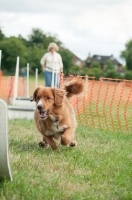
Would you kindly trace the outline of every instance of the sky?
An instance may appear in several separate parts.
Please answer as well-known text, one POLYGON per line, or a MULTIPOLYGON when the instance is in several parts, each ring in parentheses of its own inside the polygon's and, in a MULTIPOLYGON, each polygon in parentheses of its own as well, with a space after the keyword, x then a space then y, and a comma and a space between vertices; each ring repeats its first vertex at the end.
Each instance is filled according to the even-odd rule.
POLYGON ((63 43, 64 47, 71 51, 80 58, 84 61, 89 55, 112 55, 122 63, 125 63, 120 57, 121 51, 125 50, 125 45, 128 41, 132 39, 132 0, 65 0, 13 0, 0 0, 0 26, 5 36, 9 37, 12 36, 17 36, 20 34, 26 38, 31 34, 33 28, 39 28, 46 34, 50 33, 55 36, 63 43))

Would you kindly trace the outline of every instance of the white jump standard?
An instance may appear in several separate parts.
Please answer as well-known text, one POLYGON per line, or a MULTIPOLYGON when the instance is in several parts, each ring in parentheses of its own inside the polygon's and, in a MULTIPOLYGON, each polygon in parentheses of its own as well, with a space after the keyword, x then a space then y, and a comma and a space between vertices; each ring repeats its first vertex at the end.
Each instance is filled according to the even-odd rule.
POLYGON ((0 181, 5 179, 5 178, 9 180, 12 180, 12 176, 10 167, 9 158, 8 140, 8 118, 7 107, 6 103, 2 100, 0 98, 0 181))

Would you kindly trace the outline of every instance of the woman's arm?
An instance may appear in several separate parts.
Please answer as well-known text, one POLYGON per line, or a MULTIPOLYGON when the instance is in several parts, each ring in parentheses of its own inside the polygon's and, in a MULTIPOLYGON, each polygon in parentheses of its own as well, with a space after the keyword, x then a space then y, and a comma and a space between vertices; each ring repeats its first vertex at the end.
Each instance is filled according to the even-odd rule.
POLYGON ((46 58, 46 54, 43 54, 45 55, 41 58, 40 63, 42 67, 43 72, 45 69, 46 58))
POLYGON ((44 64, 41 65, 42 67, 43 72, 45 69, 45 65, 44 64))

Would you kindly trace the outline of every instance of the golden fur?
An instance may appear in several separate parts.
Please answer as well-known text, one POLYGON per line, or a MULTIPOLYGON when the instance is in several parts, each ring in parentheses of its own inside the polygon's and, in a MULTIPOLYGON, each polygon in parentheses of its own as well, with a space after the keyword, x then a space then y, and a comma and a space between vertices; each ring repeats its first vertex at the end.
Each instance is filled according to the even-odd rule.
POLYGON ((63 89, 59 89, 54 87, 45 87, 41 86, 37 88, 36 89, 33 94, 33 99, 30 101, 36 101, 36 107, 34 115, 36 126, 38 130, 42 135, 43 137, 43 141, 39 143, 40 146, 45 147, 49 144, 53 150, 57 149, 57 145, 54 139, 55 139, 59 140, 62 145, 76 146, 76 142, 74 140, 75 136, 75 132, 77 125, 75 114, 75 113, 72 106, 69 101, 69 98, 73 95, 80 94, 83 90, 83 84, 82 79, 81 79, 77 77, 70 81, 70 82, 66 83, 63 89))

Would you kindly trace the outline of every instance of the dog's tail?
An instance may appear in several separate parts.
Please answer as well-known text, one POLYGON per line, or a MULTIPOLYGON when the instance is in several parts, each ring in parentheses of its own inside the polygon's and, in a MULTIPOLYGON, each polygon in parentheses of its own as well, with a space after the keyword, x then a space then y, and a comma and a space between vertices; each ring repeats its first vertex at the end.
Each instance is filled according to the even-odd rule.
POLYGON ((66 91, 66 96, 69 98, 73 96, 74 95, 80 94, 83 90, 84 88, 84 86, 82 78, 78 77, 73 78, 71 81, 70 81, 66 83, 65 84, 64 88, 66 91))

